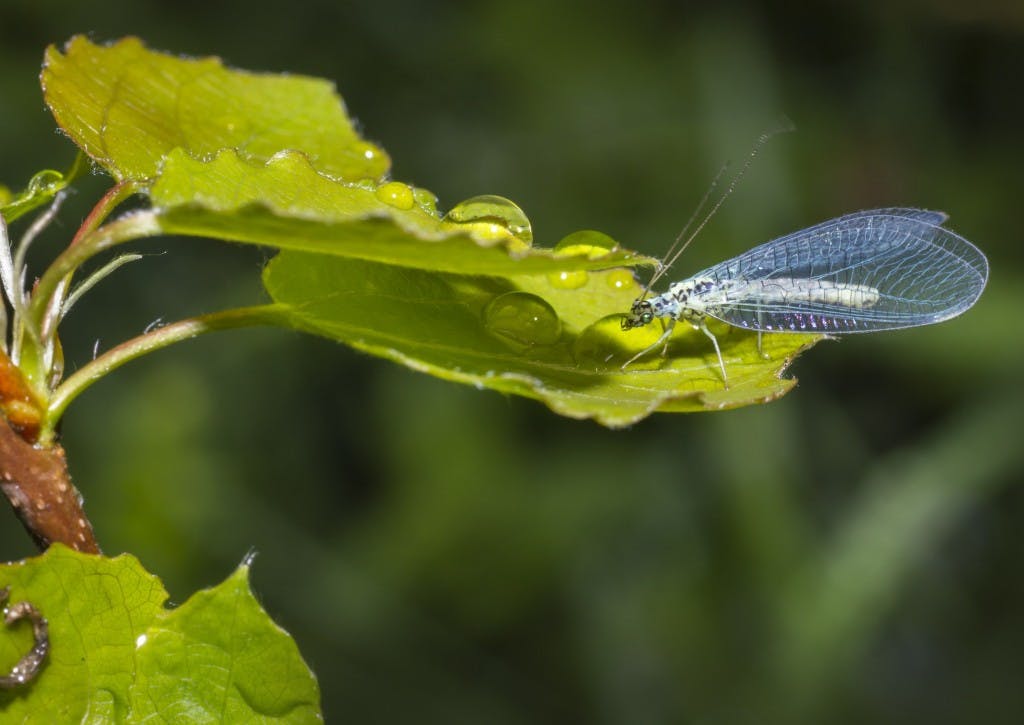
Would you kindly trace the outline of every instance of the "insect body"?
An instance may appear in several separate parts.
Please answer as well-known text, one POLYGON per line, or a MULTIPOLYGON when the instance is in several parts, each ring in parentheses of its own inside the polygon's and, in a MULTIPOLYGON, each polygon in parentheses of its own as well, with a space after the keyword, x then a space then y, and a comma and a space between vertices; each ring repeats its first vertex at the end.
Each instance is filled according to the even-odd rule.
POLYGON ((665 332, 657 342, 632 359, 636 360, 666 342, 676 320, 684 320, 708 335, 714 346, 724 382, 728 379, 717 337, 706 327, 707 316, 734 326, 762 332, 841 334, 897 329, 940 322, 963 313, 976 302, 987 282, 988 264, 984 255, 968 241, 941 226, 947 217, 943 212, 895 208, 852 213, 765 243, 733 259, 718 264, 669 287, 668 292, 649 298, 639 297, 621 323, 624 330, 647 325, 657 318, 668 319, 665 332))

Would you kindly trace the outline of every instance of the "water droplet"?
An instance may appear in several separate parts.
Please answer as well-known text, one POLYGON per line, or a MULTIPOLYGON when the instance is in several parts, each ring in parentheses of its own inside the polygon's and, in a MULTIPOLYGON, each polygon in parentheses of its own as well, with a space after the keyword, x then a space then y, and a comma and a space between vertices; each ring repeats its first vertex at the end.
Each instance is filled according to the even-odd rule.
POLYGON ((414 201, 422 209, 433 216, 438 216, 437 207, 437 196, 427 190, 422 188, 414 187, 413 192, 414 201))
MULTIPOLYGON (((240 142, 245 136, 249 134, 249 122, 243 117, 231 115, 224 115, 214 120, 211 125, 219 125, 228 136, 230 140, 240 142)), ((228 143, 227 145, 238 145, 238 143, 232 144, 228 143)))
POLYGON ((637 286, 637 282, 632 272, 626 269, 616 269, 611 271, 606 275, 606 280, 609 286, 615 290, 627 290, 637 286))
MULTIPOLYGON (((343 151, 344 157, 337 166, 335 161, 330 164, 332 169, 330 173, 343 179, 347 179, 367 177, 379 180, 386 175, 390 166, 390 158, 383 150, 367 142, 359 141, 346 146, 343 151)), ((318 164, 313 164, 319 168, 318 164)))
POLYGON ((353 183, 352 185, 359 189, 372 192, 376 192, 378 184, 374 179, 366 178, 362 178, 353 183))
POLYGON ((408 185, 401 182, 391 181, 378 186, 375 191, 377 198, 388 205, 401 210, 411 210, 415 203, 414 194, 412 190, 408 185))
POLYGON ((471 228, 474 234, 485 239, 502 239, 510 236, 521 242, 524 247, 532 244, 533 238, 531 225, 524 212, 514 203, 506 198, 494 195, 483 195, 471 198, 456 205, 444 216, 443 221, 452 224, 471 228))
POLYGON ((368 161, 373 161, 379 158, 381 152, 375 146, 366 142, 354 142, 349 148, 349 153, 358 158, 368 161))
POLYGON ((556 312, 544 299, 530 293, 516 291, 503 294, 492 300, 486 307, 483 314, 485 325, 490 332, 504 339, 526 346, 539 345, 551 345, 558 341, 561 333, 561 324, 556 312))
POLYGON ((600 232, 588 230, 583 230, 570 234, 557 243, 553 250, 560 256, 579 256, 584 255, 589 259, 596 259, 606 255, 618 248, 617 243, 610 237, 600 232))
MULTIPOLYGON (((578 364, 608 370, 617 370, 639 352, 657 341, 662 332, 660 325, 651 325, 627 331, 621 329, 622 314, 616 313, 603 318, 586 328, 575 341, 573 348, 573 355, 578 364)), ((631 364, 630 369, 634 366, 651 367, 648 358, 644 358, 631 364)), ((659 366, 662 358, 653 350, 649 357, 659 366)))
POLYGON ((548 282, 554 287, 568 290, 577 289, 586 285, 590 276, 586 271, 578 270, 573 271, 562 271, 551 273, 547 275, 548 282))
POLYGON ((30 196, 47 193, 50 189, 61 186, 65 178, 63 174, 54 170, 44 170, 37 173, 30 179, 28 187, 28 192, 30 196))

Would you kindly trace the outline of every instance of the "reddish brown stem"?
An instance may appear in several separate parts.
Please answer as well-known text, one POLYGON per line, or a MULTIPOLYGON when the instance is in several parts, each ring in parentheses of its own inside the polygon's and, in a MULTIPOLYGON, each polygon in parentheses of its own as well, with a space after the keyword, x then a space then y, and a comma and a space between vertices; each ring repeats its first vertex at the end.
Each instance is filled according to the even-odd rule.
POLYGON ((27 441, 34 443, 38 437, 42 405, 17 366, 12 363, 7 355, 0 351, 0 412, 14 430, 27 441))
POLYGON ((82 507, 82 497, 71 482, 63 449, 58 445, 47 447, 37 447, 27 442, 13 430, 4 418, 0 417, 0 489, 8 499, 31 536, 42 549, 57 541, 82 552, 99 553, 99 548, 88 520, 82 507))
POLYGON ((85 236, 93 231, 107 218, 117 205, 138 191, 140 184, 136 181, 129 180, 117 184, 109 190, 93 208, 83 222, 69 245, 74 246, 85 236))

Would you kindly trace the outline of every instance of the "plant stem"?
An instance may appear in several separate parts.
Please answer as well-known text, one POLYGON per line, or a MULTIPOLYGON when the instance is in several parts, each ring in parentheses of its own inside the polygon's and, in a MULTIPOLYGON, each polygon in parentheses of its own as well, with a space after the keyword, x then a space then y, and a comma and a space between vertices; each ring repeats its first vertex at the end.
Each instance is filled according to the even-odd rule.
POLYGON ((50 303, 51 298, 65 277, 94 255, 118 244, 158 234, 162 231, 153 210, 145 210, 128 214, 82 235, 59 255, 39 279, 32 292, 32 297, 28 318, 40 327, 50 303))
POLYGON ((148 353, 208 332, 251 326, 281 324, 287 317, 286 306, 271 304, 232 309, 185 319, 163 326, 124 342, 103 353, 68 377, 52 393, 40 432, 40 442, 45 443, 52 439, 53 430, 69 403, 95 381, 129 361, 148 353))
POLYGON ((92 209, 76 233, 69 246, 74 246, 80 243, 82 239, 99 227, 102 223, 118 205, 140 190, 143 186, 139 181, 129 180, 117 184, 108 191, 92 209))
POLYGON ((31 444, 11 428, 6 420, 0 417, 0 491, 8 499, 21 521, 40 548, 44 549, 52 543, 59 542, 80 551, 98 553, 99 549, 91 526, 82 507, 82 497, 71 482, 63 449, 58 445, 38 446, 31 444))
MULTIPOLYGON (((129 180, 121 182, 110 189, 92 209, 77 231, 68 247, 74 247, 79 245, 100 227, 102 223, 113 211, 117 206, 142 188, 140 181, 129 180)), ((65 275, 61 283, 56 286, 44 313, 39 326, 39 341, 44 349, 44 360, 48 371, 50 365, 56 331, 64 305, 65 298, 70 288, 73 270, 65 275)))

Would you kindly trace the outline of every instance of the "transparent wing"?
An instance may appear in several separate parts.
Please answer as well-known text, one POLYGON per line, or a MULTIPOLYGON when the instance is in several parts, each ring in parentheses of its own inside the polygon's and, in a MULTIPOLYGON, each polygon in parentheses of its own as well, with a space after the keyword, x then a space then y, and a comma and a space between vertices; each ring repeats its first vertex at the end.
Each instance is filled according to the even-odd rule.
POLYGON ((940 226, 947 217, 941 212, 893 208, 851 214, 781 237, 694 276, 712 281, 711 291, 702 296, 708 314, 730 324, 760 330, 822 331, 835 333, 864 332, 925 325, 954 317, 974 305, 987 282, 988 264, 983 254, 967 240, 940 226))

